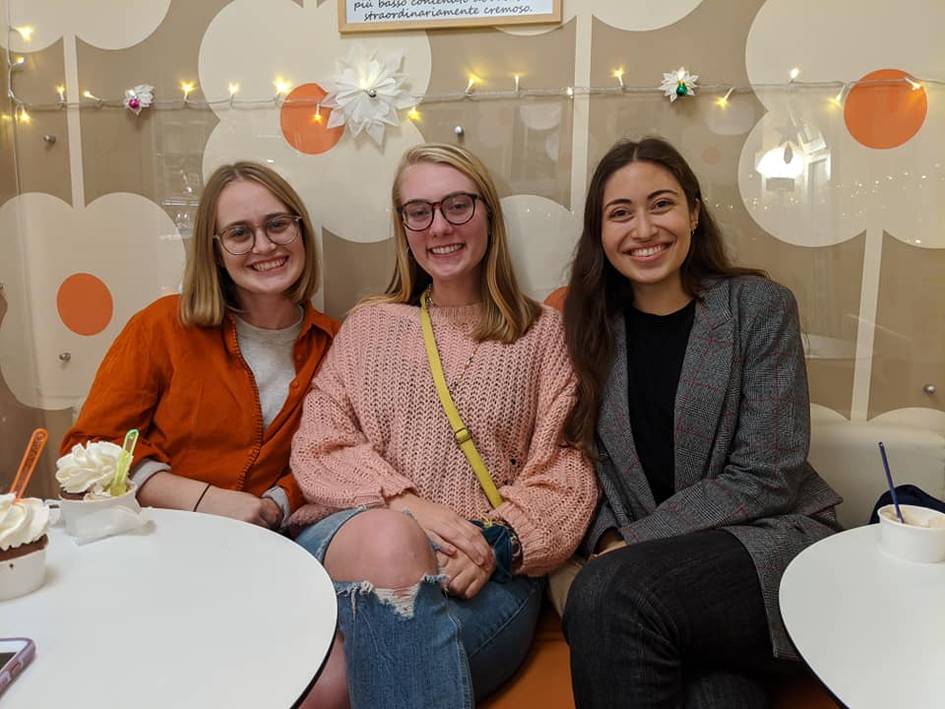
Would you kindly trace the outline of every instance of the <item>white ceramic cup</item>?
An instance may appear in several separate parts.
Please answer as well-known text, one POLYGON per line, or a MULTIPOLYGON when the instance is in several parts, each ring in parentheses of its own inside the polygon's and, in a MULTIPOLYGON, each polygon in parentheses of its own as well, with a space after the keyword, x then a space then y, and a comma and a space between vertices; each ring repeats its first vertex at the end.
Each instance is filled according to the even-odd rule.
POLYGON ((880 531, 880 546, 891 555, 909 561, 923 563, 933 563, 945 561, 945 514, 931 509, 913 505, 899 505, 905 523, 899 521, 894 505, 887 505, 879 509, 880 531))
POLYGON ((123 495, 91 500, 75 500, 60 498, 59 502, 61 516, 67 533, 72 536, 79 536, 80 528, 84 526, 83 521, 88 522, 94 516, 104 511, 119 508, 123 508, 136 514, 140 513, 141 509, 136 499, 136 486, 132 483, 128 483, 128 490, 123 495))
POLYGON ((45 573, 46 548, 44 547, 27 554, 0 562, 0 600, 8 600, 24 595, 37 589, 44 583, 45 573))

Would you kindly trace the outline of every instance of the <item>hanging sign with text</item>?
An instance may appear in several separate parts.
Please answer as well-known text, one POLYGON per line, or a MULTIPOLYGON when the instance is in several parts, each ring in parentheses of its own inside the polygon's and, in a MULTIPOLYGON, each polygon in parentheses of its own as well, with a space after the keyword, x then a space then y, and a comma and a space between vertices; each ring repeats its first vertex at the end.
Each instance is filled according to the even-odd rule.
POLYGON ((361 32, 436 28, 544 23, 561 23, 561 0, 339 0, 339 31, 344 32, 361 32))

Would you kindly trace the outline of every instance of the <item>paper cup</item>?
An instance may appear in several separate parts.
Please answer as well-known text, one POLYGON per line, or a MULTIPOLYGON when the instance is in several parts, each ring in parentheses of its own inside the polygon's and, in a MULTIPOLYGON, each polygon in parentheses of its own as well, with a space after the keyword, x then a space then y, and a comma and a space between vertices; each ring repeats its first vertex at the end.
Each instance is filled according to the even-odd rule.
POLYGON ((42 586, 45 576, 46 546, 27 554, 0 562, 0 600, 9 600, 27 594, 42 586))
POLYGON ((945 561, 945 514, 931 509, 912 505, 899 505, 905 523, 899 521, 894 504, 881 507, 878 513, 880 524, 880 546, 891 555, 909 561, 921 563, 935 563, 945 561))
POLYGON ((90 524, 97 517, 102 517, 101 513, 107 510, 122 508, 137 515, 142 511, 136 499, 136 486, 129 482, 127 491, 122 496, 91 500, 75 500, 60 498, 60 512, 67 533, 74 537, 86 534, 90 524))

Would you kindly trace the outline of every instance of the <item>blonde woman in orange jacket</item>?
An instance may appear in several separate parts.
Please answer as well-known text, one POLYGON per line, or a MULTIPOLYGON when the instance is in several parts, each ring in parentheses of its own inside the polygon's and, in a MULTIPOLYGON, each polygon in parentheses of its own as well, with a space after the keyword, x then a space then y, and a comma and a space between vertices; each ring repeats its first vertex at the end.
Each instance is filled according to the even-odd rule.
POLYGON ((319 281, 312 222, 300 198, 288 183, 271 169, 254 163, 242 162, 217 168, 206 184, 198 209, 182 294, 161 298, 131 318, 106 355, 77 421, 62 441, 60 454, 67 454, 74 445, 91 440, 107 440, 120 444, 129 428, 140 430, 133 470, 139 501, 149 506, 205 511, 276 529, 304 501, 289 470, 290 441, 300 419, 304 395, 339 325, 309 303, 319 281))

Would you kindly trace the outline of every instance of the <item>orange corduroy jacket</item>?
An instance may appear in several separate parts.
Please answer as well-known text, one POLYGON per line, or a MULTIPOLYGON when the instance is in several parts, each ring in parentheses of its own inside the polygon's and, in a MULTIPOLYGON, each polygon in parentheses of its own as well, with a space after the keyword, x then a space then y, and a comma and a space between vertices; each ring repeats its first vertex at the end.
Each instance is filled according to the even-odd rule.
POLYGON ((292 380, 285 405, 265 431, 253 372, 240 354, 234 318, 228 313, 221 327, 184 326, 179 319, 179 295, 159 299, 131 318, 106 354, 75 425, 64 435, 59 454, 67 454, 73 445, 91 440, 108 440, 121 445, 125 433, 133 427, 141 431, 134 455, 135 462, 148 458, 167 463, 175 474, 207 482, 218 487, 249 492, 258 496, 277 485, 285 491, 292 511, 305 502, 289 470, 290 442, 298 426, 305 394, 340 324, 306 304, 301 332, 294 346, 296 377, 292 380))

